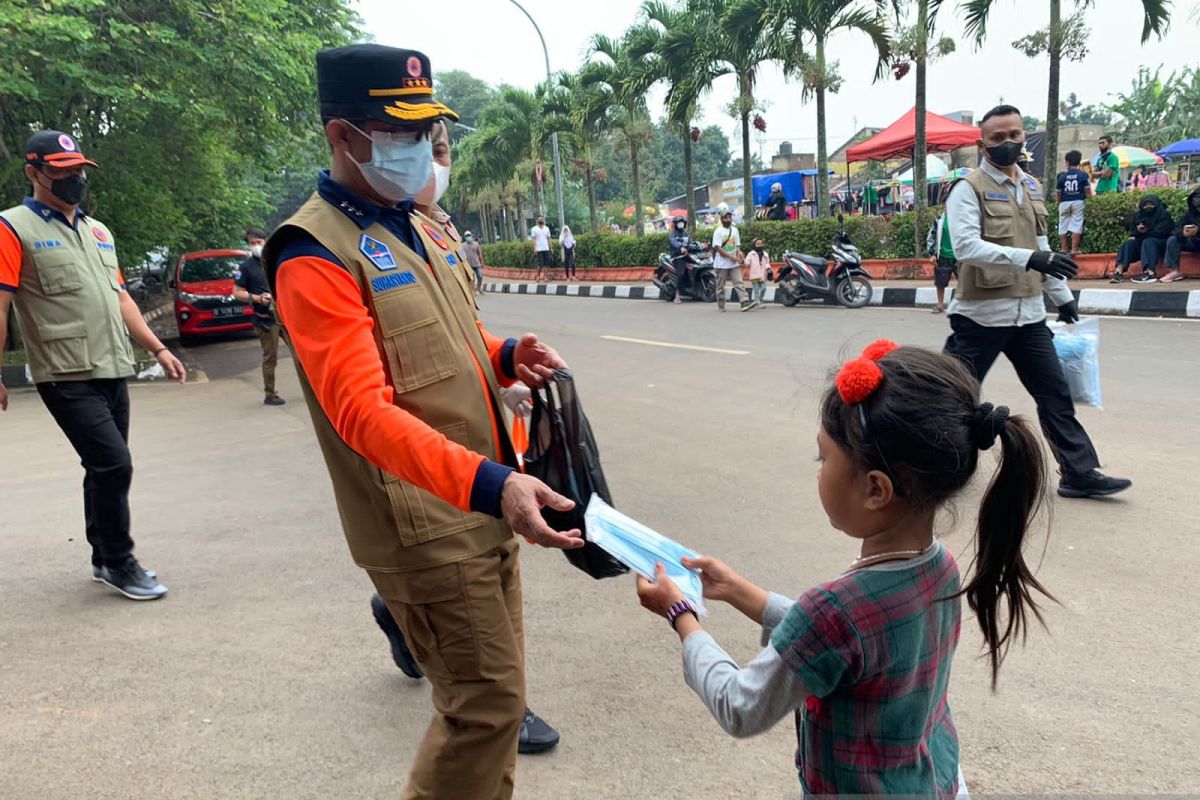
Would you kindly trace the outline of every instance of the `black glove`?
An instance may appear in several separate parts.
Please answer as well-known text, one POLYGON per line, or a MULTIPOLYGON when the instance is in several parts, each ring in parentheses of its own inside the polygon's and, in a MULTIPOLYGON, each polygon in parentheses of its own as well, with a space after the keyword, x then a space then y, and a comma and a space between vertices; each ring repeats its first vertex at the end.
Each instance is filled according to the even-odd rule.
POLYGON ((1073 324, 1079 321, 1080 317, 1076 301, 1072 300, 1062 305, 1058 306, 1059 315, 1057 321, 1068 324, 1073 324))
POLYGON ((1048 276, 1065 279, 1075 278, 1078 272, 1078 265, 1068 256, 1050 251, 1040 251, 1033 251, 1027 264, 1026 269, 1040 272, 1048 276))

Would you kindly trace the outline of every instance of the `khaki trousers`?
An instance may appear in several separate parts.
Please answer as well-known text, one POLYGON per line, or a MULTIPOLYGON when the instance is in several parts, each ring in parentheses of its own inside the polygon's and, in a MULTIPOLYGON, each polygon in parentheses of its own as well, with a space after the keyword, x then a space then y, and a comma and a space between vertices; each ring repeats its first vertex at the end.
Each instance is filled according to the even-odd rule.
POLYGON ((402 798, 406 800, 508 800, 512 797, 518 740, 525 709, 524 653, 522 599, 517 540, 513 538, 500 547, 466 561, 406 573, 367 572, 405 635, 409 646, 431 683, 435 714, 416 754, 402 798))
POLYGON ((267 329, 260 326, 255 327, 262 349, 262 368, 264 391, 267 396, 276 395, 275 375, 278 356, 278 348, 280 336, 280 328, 278 322, 267 329))
POLYGON ((719 308, 724 308, 726 301, 725 287, 727 281, 732 283, 734 300, 740 304, 747 302, 741 266, 737 266, 730 268, 714 268, 716 295, 717 304, 719 308))

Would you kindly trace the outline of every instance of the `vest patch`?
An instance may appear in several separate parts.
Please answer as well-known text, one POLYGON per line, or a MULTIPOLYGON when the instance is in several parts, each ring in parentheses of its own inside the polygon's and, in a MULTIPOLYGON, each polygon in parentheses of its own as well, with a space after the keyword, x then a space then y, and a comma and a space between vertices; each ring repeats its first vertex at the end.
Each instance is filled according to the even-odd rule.
POLYGON ((1007 193, 1003 192, 985 192, 985 199, 990 200, 1001 200, 1006 201, 1011 199, 1007 193))
POLYGON ((444 251, 449 251, 449 246, 443 236, 428 225, 421 222, 421 226, 424 231, 437 246, 444 251))
POLYGON ((42 241, 35 241, 33 244, 35 250, 57 247, 64 247, 62 240, 44 240, 42 241))
POLYGON ((452 266, 456 265, 459 262, 454 254, 448 254, 446 257, 448 263, 452 266))
POLYGON ((398 273, 381 276, 372 279, 371 284, 372 290, 376 293, 398 288, 407 285, 414 285, 418 282, 415 276, 410 270, 398 273))
POLYGON ((396 269, 397 264, 390 250, 386 244, 367 235, 363 234, 360 240, 360 251, 381 271, 396 269))

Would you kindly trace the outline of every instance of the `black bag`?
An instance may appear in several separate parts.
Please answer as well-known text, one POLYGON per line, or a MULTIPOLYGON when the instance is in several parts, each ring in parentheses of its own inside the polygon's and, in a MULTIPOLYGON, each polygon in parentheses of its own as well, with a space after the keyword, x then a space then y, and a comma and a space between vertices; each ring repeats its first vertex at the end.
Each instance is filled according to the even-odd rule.
MULTIPOLYGON (((579 528, 587 539, 584 518, 587 505, 593 493, 611 505, 612 501, 600 463, 595 440, 576 393, 570 370, 556 370, 556 380, 532 392, 533 409, 529 425, 529 445, 524 457, 525 472, 541 480, 558 493, 574 501, 576 505, 570 512, 560 512, 547 507, 542 509, 542 516, 548 525, 558 531, 579 528)), ((598 579, 626 574, 630 569, 589 540, 584 547, 562 551, 570 563, 594 578, 598 579)))

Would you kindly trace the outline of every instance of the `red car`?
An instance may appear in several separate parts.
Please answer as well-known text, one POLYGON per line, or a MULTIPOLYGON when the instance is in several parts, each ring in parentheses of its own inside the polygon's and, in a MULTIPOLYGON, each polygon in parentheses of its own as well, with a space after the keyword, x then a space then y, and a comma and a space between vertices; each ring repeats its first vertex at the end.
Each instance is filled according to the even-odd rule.
POLYGON ((233 297, 234 277, 240 264, 249 256, 249 251, 233 249, 213 250, 190 252, 183 255, 176 266, 173 284, 175 291, 175 313, 181 340, 187 340, 203 335, 249 331, 253 329, 253 310, 249 304, 240 302, 233 297))

